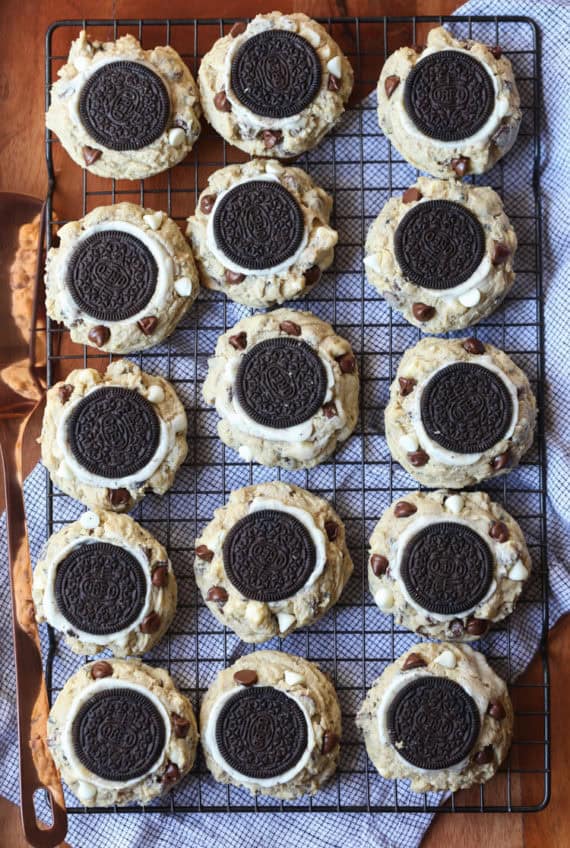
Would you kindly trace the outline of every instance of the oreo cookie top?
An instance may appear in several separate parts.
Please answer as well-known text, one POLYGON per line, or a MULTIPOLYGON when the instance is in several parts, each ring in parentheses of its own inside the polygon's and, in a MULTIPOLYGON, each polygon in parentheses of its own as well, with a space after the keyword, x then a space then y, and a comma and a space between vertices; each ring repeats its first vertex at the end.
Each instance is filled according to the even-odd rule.
POLYGON ((478 218, 461 204, 446 200, 431 200, 416 204, 401 220, 394 235, 394 246, 396 258, 404 275, 416 285, 431 289, 449 289, 459 285, 469 279, 481 263, 485 250, 485 233, 478 218))
POLYGON ((493 578, 494 560, 489 546, 480 534, 464 524, 444 521, 428 525, 417 532, 404 548, 400 565, 400 575, 411 597, 425 610, 442 615, 453 615, 474 608, 487 594, 493 578))
POLYGON ((75 303, 88 315, 100 321, 117 321, 128 320, 143 310, 154 294, 158 277, 158 268, 154 257, 146 245, 134 235, 118 230, 107 230, 89 235, 78 242, 67 265, 66 284, 75 303))
POLYGON ((458 141, 470 138, 482 128, 494 110, 495 94, 491 76, 482 63, 472 56, 458 50, 444 50, 429 55, 418 61, 406 80, 404 92, 404 103, 406 111, 413 123, 425 135, 437 141, 458 141))
POLYGON ((421 419, 426 432, 431 439, 446 449, 460 454, 482 453, 502 440, 510 426, 513 410, 511 396, 504 381, 494 372, 483 366, 472 363, 459 362, 444 367, 435 374, 423 388, 421 398, 421 419))
POLYGON ((232 59, 230 76, 231 88, 240 103, 256 115, 276 119, 286 118, 299 114, 314 100, 321 86, 322 72, 320 59, 311 44, 298 34, 283 30, 266 30, 245 40, 232 59))
POLYGON ((67 435, 70 449, 77 462, 89 472, 98 476, 113 479, 128 477, 143 469, 153 458, 158 448, 160 435, 159 420, 153 405, 136 390, 115 386, 108 386, 95 389, 80 400, 71 413, 67 426, 67 435))
POLYGON ((162 135, 168 124, 171 108, 168 90, 159 75, 146 65, 133 61, 120 60, 106 63, 89 76, 80 93, 79 104, 80 119, 85 129, 96 142, 110 149, 119 151, 138 150, 151 144, 162 135))
POLYGON ((249 599, 264 602, 279 601, 292 596, 304 585, 315 567, 316 555, 314 544, 306 527, 294 516, 279 510, 261 510, 247 515, 233 526, 224 541, 223 554, 225 570, 231 582, 243 596, 249 599))
POLYGON ((225 761, 240 774, 252 779, 268 779, 279 776, 295 766, 304 754, 308 743, 307 723, 303 712, 297 703, 282 691, 269 686, 257 686, 239 690, 227 700, 221 710, 216 722, 215 735, 218 748, 225 761))
POLYGON ((251 180, 239 184, 225 193, 216 205, 213 220, 214 239, 219 250, 238 266, 255 271, 260 271, 280 265, 293 257, 302 243, 305 228, 302 210, 293 195, 277 181, 251 180))
POLYGON ((480 715, 475 702, 462 686, 450 679, 431 676, 422 676, 412 681, 397 692, 387 711, 387 726, 390 739, 400 755, 411 764, 421 769, 442 770, 458 764, 467 757, 475 745, 480 731, 480 715))
POLYGON ((122 782, 139 778, 151 771, 156 764, 163 750, 166 739, 166 729, 164 719, 151 699, 139 691, 126 687, 116 687, 98 692, 88 699, 79 710, 73 722, 71 732, 74 751, 81 764, 98 777, 108 780, 122 782))
POLYGON ((83 544, 73 549, 57 566, 54 588, 58 608, 72 626, 86 633, 97 635, 106 635, 116 633, 131 626, 140 615, 146 599, 147 581, 139 561, 126 549, 114 544, 95 542, 83 544))
POLYGON ((283 429, 301 424, 314 416, 324 402, 327 386, 327 377, 324 365, 317 353, 305 342, 289 338, 271 338, 256 344, 241 359, 235 382, 235 391, 240 405, 247 415, 259 424, 276 429, 283 429))

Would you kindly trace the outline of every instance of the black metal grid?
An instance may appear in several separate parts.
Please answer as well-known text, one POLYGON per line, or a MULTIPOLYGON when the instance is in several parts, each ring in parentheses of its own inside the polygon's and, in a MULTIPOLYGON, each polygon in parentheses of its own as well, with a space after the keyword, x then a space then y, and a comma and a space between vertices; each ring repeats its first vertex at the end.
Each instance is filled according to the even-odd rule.
MULTIPOLYGON (((383 412, 391 380, 403 351, 420 339, 420 333, 391 311, 364 278, 361 259, 366 230, 388 197, 405 189, 418 173, 399 157, 377 127, 374 98, 360 102, 373 89, 386 56, 402 44, 421 42, 431 26, 447 23, 463 35, 503 46, 515 68, 525 114, 518 143, 506 159, 475 183, 492 185, 501 195, 518 234, 517 284, 502 308, 475 329, 475 334, 507 351, 528 374, 542 411, 544 366, 539 175, 540 153, 540 33, 532 20, 523 17, 321 18, 353 64, 356 77, 355 96, 345 119, 333 134, 297 163, 335 196, 336 223, 340 236, 335 262, 311 296, 293 306, 308 308, 329 321, 350 340, 359 356, 362 383, 360 421, 356 432, 332 460, 312 470, 292 472, 249 466, 222 445, 215 434, 216 413, 203 405, 200 389, 216 338, 249 310, 205 291, 168 343, 131 357, 145 369, 171 379, 189 414, 189 456, 169 493, 161 499, 149 495, 133 514, 168 547, 179 581, 179 611, 169 635, 144 660, 168 668, 196 707, 217 671, 251 649, 218 624, 203 605, 192 578, 193 539, 235 487, 277 478, 294 482, 333 501, 344 520, 356 570, 339 604, 317 625, 266 645, 309 657, 331 674, 342 704, 344 730, 341 761, 337 776, 314 797, 284 802, 214 783, 200 757, 191 775, 167 797, 143 807, 109 808, 102 812, 345 811, 349 812, 528 811, 543 809, 549 798, 549 699, 546 645, 548 621, 547 593, 544 423, 540 416, 537 443, 517 470, 483 487, 509 509, 525 530, 533 558, 534 576, 518 607, 541 623, 541 671, 532 681, 510 685, 516 711, 515 738, 510 756, 492 782, 452 797, 440 808, 438 795, 409 793, 407 781, 383 781, 369 762, 353 719, 365 692, 385 667, 418 639, 378 611, 367 590, 365 561, 368 536, 384 508, 417 485, 391 459, 383 437, 383 412), (513 186, 525 172, 524 202, 513 186)), ((204 124, 202 136, 191 156, 176 168, 144 182, 110 181, 80 171, 65 154, 54 135, 46 132, 46 153, 49 181, 48 214, 53 220, 47 243, 51 246, 58 226, 100 205, 126 200, 164 210, 181 224, 191 212, 210 172, 247 157, 227 145, 204 124)), ((51 25, 46 37, 46 109, 49 102, 49 87, 80 27, 87 27, 92 36, 106 41, 131 31, 147 48, 164 42, 175 47, 196 74, 199 59, 237 20, 131 20, 64 20, 51 25)), ((46 333, 49 386, 75 366, 104 368, 111 357, 72 344, 63 328, 48 320, 46 333)), ((522 630, 510 618, 477 644, 497 671, 507 678, 521 671, 524 663, 519 643, 522 630)), ((46 673, 51 698, 81 662, 49 628, 46 673)), ((82 507, 53 488, 46 473, 48 533, 80 515, 82 507)), ((94 813, 80 806, 67 790, 68 813, 94 813)))

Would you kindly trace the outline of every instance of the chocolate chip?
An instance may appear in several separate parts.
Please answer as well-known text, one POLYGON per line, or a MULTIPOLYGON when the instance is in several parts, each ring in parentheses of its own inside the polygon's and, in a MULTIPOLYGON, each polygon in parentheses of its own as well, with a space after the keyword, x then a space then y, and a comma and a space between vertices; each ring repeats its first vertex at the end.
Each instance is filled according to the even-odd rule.
POLYGON ((214 552, 205 545, 200 545, 195 549, 195 553, 197 557, 205 561, 210 562, 214 559, 214 552))
POLYGON ((416 386, 417 382, 414 378, 409 378, 399 377, 398 380, 400 387, 400 392, 402 396, 406 396, 410 394, 416 386))
POLYGON ((217 110, 223 112, 231 112, 232 108, 230 103, 226 95, 225 91, 221 90, 215 95, 214 100, 214 104, 217 110))
POLYGON ((178 738, 186 738, 188 734, 190 728, 190 724, 189 720, 180 715, 176 713, 171 713, 171 719, 175 736, 178 738))
POLYGON ((226 284, 231 285, 235 285, 241 283, 245 279, 245 275, 241 273, 232 271, 229 269, 225 269, 224 273, 224 277, 226 284))
POLYGON ((487 712, 490 716, 499 721, 503 720, 506 716, 506 712, 501 702, 497 701, 493 701, 488 704, 487 712))
POLYGON ((304 273, 305 280, 308 285, 314 285, 320 280, 322 273, 321 268, 317 265, 313 265, 307 269, 304 273))
POLYGON ((371 568, 374 574, 378 577, 386 573, 388 567, 389 561, 385 556, 375 554, 371 556, 370 562, 371 568))
POLYGON ((244 33, 247 27, 246 22, 236 22, 232 27, 230 31, 230 36, 234 38, 244 33))
POLYGON ((100 158, 102 154, 102 151, 88 146, 82 146, 82 154, 85 162, 88 166, 92 164, 100 158))
POLYGON ((384 83, 385 93, 389 99, 398 86, 400 82, 400 78, 396 75, 391 75, 386 78, 384 83))
POLYGON ((241 333, 234 335, 229 338, 229 343, 234 349, 238 350, 242 350, 246 349, 247 345, 247 335, 245 332, 241 332, 241 333))
POLYGON ((158 318, 154 316, 148 316, 139 320, 137 324, 142 333, 147 336, 152 334, 155 330, 157 326, 158 322, 158 318))
POLYGON ((433 318, 436 313, 435 307, 419 302, 417 302, 412 304, 412 312, 415 318, 419 321, 424 322, 428 321, 433 318))
POLYGON ((471 354, 476 355, 481 355, 485 352, 485 348, 483 343, 478 339, 474 337, 468 337, 463 343, 463 347, 465 351, 471 354))
POLYGON ((141 632, 147 634, 154 633, 158 631, 161 625, 161 619, 159 614, 154 611, 146 616, 141 623, 140 628, 141 632))
POLYGON ((492 745, 488 745, 483 749, 475 754, 474 758, 474 762, 479 765, 487 764, 493 762, 494 758, 494 753, 492 745))
POLYGON ((463 623, 460 619, 455 619, 450 623, 449 628, 450 634, 456 639, 461 638, 464 632, 464 628, 463 623))
POLYGON ((498 45, 494 45, 488 47, 489 52, 497 59, 500 59, 502 55, 502 48, 498 45))
POLYGON ((110 502, 112 506, 116 507, 125 506, 130 503, 130 495, 127 489, 123 488, 116 489, 112 489, 108 490, 108 497, 110 502))
POLYGON ((70 384, 64 384, 58 387, 58 396, 62 404, 65 404, 69 399, 74 390, 74 386, 70 384))
POLYGON ((93 679, 101 679, 113 675, 113 667, 109 662, 103 661, 97 661, 91 668, 91 675, 93 679))
POLYGON ((323 412, 326 418, 330 419, 337 415, 337 409, 335 403, 331 401, 324 404, 323 407, 323 412))
POLYGON ((395 504, 394 513, 395 517, 399 518, 408 517, 417 512, 417 507, 413 504, 409 502, 404 501, 400 501, 395 504))
POLYGON ((206 600, 212 602, 216 602, 222 604, 226 602, 228 598, 228 594, 226 590, 222 587, 216 586, 212 586, 208 591, 206 596, 206 600))
POLYGON ((338 735, 331 731, 327 731, 324 733, 322 746, 321 753, 326 755, 332 752, 338 745, 340 740, 338 735))
POLYGON ((168 576, 168 568, 167 564, 159 564, 153 571, 151 581, 154 586, 158 588, 163 588, 167 584, 168 576))
POLYGON ((492 262, 494 266, 499 265, 505 263, 511 253, 510 248, 506 244, 495 241, 494 246, 492 257, 492 262))
POLYGON ((421 467, 425 465, 429 460, 429 455, 424 451, 420 449, 416 451, 410 452, 407 455, 410 462, 414 467, 421 467))
POLYGON ((505 523, 500 521, 495 521, 497 522, 493 522, 489 531, 489 535, 500 543, 506 542, 510 537, 509 529, 505 523))
POLYGON ((287 320, 279 323, 279 329, 284 332, 288 335, 293 336, 301 336, 301 329, 300 325, 292 321, 287 320))
POLYGON ((199 207, 201 211, 205 214, 209 214, 212 210, 216 200, 216 195, 204 195, 201 200, 199 207))
POLYGON ((233 678, 235 682, 241 685, 246 686, 250 686, 256 684, 258 680, 258 676, 256 671, 252 669, 244 669, 238 671, 234 673, 233 678))
POLYGON ((482 636, 488 631, 489 627, 489 623, 486 619, 469 618, 467 622, 465 630, 469 635, 478 636, 482 636))
POLYGON ((402 670, 405 671, 427 666, 426 662, 422 656, 416 653, 412 652, 406 658, 402 667, 402 670))
POLYGON ((175 763, 169 762, 163 776, 163 782, 168 783, 173 783, 177 782, 180 778, 180 771, 178 767, 175 763))
POLYGON ((459 157, 451 160, 451 167, 455 172, 457 176, 462 177, 465 175, 468 169, 469 159, 465 157, 459 157))
POLYGON ((403 193, 402 197, 402 201, 407 204, 408 203, 419 201, 423 196, 421 192, 415 187, 410 187, 403 193))
POLYGON ((281 142, 283 138, 283 133, 279 130, 264 130, 262 134, 264 145, 266 149, 271 149, 281 142))
POLYGON ((333 74, 329 74, 327 87, 329 91, 338 92, 341 86, 341 80, 333 74))
POLYGON ((102 347, 109 339, 111 334, 109 328, 101 325, 96 326, 91 328, 88 333, 88 340, 98 347, 102 347))
POLYGON ((354 355, 348 353, 336 358, 337 363, 338 362, 341 372, 347 374, 355 372, 356 366, 356 361, 354 355))
POLYGON ((326 521, 325 524, 325 530, 329 541, 334 541, 337 537, 339 528, 337 523, 332 521, 326 521))
POLYGON ((503 453, 498 455, 492 459, 491 464, 492 468, 496 471, 502 470, 504 468, 510 465, 511 459, 509 449, 503 453))

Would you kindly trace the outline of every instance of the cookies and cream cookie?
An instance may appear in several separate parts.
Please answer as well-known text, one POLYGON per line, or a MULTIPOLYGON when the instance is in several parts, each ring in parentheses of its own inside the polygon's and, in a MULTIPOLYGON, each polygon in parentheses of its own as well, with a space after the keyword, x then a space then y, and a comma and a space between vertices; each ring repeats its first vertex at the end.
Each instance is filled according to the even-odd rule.
POLYGON ((258 160, 231 165, 213 173, 199 199, 194 216, 188 219, 187 234, 192 244, 200 272, 202 286, 224 292, 231 299, 251 307, 269 307, 300 296, 310 291, 318 282, 323 271, 331 265, 339 234, 329 226, 332 198, 314 183, 308 175, 299 168, 285 167, 275 160, 258 160))
POLYGON ((226 141, 252 155, 285 158, 296 156, 315 146, 336 123, 343 113, 353 87, 353 72, 350 64, 336 43, 322 26, 301 13, 284 14, 272 12, 256 16, 249 24, 236 23, 228 34, 217 40, 202 60, 198 74, 202 106, 206 119, 226 141))
POLYGON ((172 485, 176 472, 187 454, 187 418, 183 407, 170 383, 161 377, 145 373, 128 359, 112 362, 103 374, 93 369, 76 369, 48 391, 40 440, 42 460, 56 486, 64 492, 95 510, 129 511, 148 491, 163 495, 172 485))
POLYGON ((336 771, 340 751, 341 713, 337 695, 329 679, 312 663, 302 658, 277 651, 257 651, 240 658, 234 665, 220 672, 203 699, 200 712, 200 733, 207 767, 217 781, 243 787, 253 794, 262 794, 284 799, 291 799, 316 792, 336 771))
POLYGON ((214 356, 210 360, 202 394, 207 404, 215 406, 220 418, 217 432, 224 443, 238 451, 242 459, 266 465, 290 468, 311 467, 326 459, 352 432, 357 422, 359 382, 357 364, 349 342, 337 335, 330 325, 308 312, 279 309, 274 311, 244 318, 218 339, 214 356))
POLYGON ((127 353, 144 349, 160 343, 170 334, 197 296, 199 289, 198 276, 191 250, 175 222, 164 213, 126 202, 97 208, 78 221, 69 222, 59 230, 60 244, 48 252, 45 280, 47 313, 54 320, 63 322, 69 329, 73 341, 116 353, 127 353))
POLYGON ((83 30, 72 44, 67 62, 58 72, 59 79, 52 85, 46 125, 57 135, 65 149, 75 162, 98 176, 132 180, 147 178, 177 164, 190 152, 200 133, 200 106, 197 86, 189 70, 177 52, 170 45, 145 51, 132 35, 125 35, 112 42, 93 41, 83 30))
POLYGON ((429 488, 441 487, 459 489, 507 472, 517 465, 533 442, 536 417, 536 402, 526 375, 504 352, 475 338, 448 339, 425 338, 404 353, 390 390, 390 399, 385 412, 385 429, 388 446, 393 456, 415 480, 429 488))
POLYGON ((76 521, 64 527, 50 537, 35 567, 32 592, 38 622, 45 622, 64 634, 66 643, 76 653, 90 655, 109 649, 116 656, 142 654, 150 650, 162 637, 169 627, 176 610, 177 594, 176 580, 166 550, 152 535, 128 516, 104 511, 93 512, 87 511, 76 521))
POLYGON ((368 232, 364 262, 368 280, 385 298, 390 305, 401 312, 408 321, 426 332, 437 334, 461 329, 479 322, 497 308, 513 284, 515 276, 513 268, 517 239, 498 195, 493 189, 450 180, 436 180, 422 177, 401 196, 390 198, 368 232))
POLYGON ((484 492, 436 492, 413 492, 405 495, 386 510, 372 533, 368 569, 369 589, 381 611, 393 615, 395 622, 429 638, 468 641, 479 639, 492 623, 502 620, 512 612, 530 574, 531 560, 520 525, 484 492))
POLYGON ((233 490, 227 504, 215 511, 214 517, 197 538, 194 570, 198 586, 207 605, 219 621, 236 632, 246 642, 263 642, 277 635, 284 636, 298 628, 313 624, 337 602, 354 567, 347 547, 343 522, 328 502, 294 485, 276 481, 233 490))
POLYGON ((381 72, 377 89, 379 126, 401 155, 415 167, 436 177, 448 178, 486 172, 511 149, 517 137, 522 118, 519 96, 511 63, 498 46, 487 46, 471 39, 455 39, 443 26, 430 30, 425 48, 402 47, 388 58, 381 72))
POLYGON ((357 724, 362 730, 368 755, 381 776, 388 779, 408 779, 413 792, 449 790, 454 791, 486 782, 494 775, 509 751, 513 730, 513 710, 505 682, 491 669, 484 656, 465 645, 426 642, 417 644, 387 667, 369 691, 357 715, 357 724))
POLYGON ((197 724, 190 701, 177 688, 166 670, 145 665, 138 660, 107 659, 84 665, 65 683, 52 708, 47 722, 47 742, 63 779, 81 803, 87 807, 118 805, 122 806, 133 802, 146 803, 173 788, 193 766, 198 742, 197 724))

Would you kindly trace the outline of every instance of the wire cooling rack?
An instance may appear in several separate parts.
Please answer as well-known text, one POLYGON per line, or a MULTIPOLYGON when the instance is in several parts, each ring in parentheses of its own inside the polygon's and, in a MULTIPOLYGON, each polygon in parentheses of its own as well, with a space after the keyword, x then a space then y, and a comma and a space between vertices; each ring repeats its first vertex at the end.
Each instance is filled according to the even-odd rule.
MULTIPOLYGON (((498 673, 509 680, 521 672, 530 654, 524 642, 529 624, 542 633, 540 670, 532 680, 510 685, 516 713, 514 745, 505 764, 490 784, 452 795, 441 808, 438 794, 414 795, 405 781, 383 781, 369 762, 353 718, 366 692, 383 669, 418 639, 377 610, 366 588, 366 543, 383 509, 417 485, 391 458, 383 435, 383 412, 399 358, 421 337, 365 281, 362 262, 366 231, 390 195, 403 191, 418 174, 397 155, 378 128, 373 90, 386 56, 403 44, 421 43, 432 26, 446 23, 456 33, 501 46, 514 65, 525 114, 519 138, 509 155, 477 183, 490 185, 500 193, 519 237, 516 286, 501 308, 476 328, 475 334, 507 351, 527 373, 543 410, 543 329, 539 176, 540 66, 539 31, 532 20, 520 17, 321 19, 354 66, 356 81, 352 102, 337 130, 296 163, 335 197, 335 224, 340 236, 334 264, 311 295, 293 306, 315 312, 348 338, 359 356, 362 384, 359 428, 333 459, 311 470, 293 472, 246 464, 216 438, 216 412, 205 407, 200 390, 217 337, 250 311, 214 293, 204 292, 168 342, 132 357, 145 370, 169 378, 185 404, 189 419, 189 456, 166 497, 148 496, 132 515, 168 547, 179 582, 179 609, 169 635, 144 660, 167 668, 198 710, 200 698, 219 670, 252 649, 218 624, 203 604, 192 577, 193 540, 214 512, 238 486, 276 479, 293 482, 333 501, 344 520, 356 570, 337 606, 316 625, 265 645, 306 656, 332 675, 342 706, 344 727, 340 766, 336 777, 315 796, 282 803, 214 782, 200 757, 192 773, 168 796, 144 807, 110 808, 102 812, 345 811, 349 812, 528 811, 544 808, 549 796, 549 702, 546 645, 548 616, 547 601, 544 429, 540 417, 537 442, 518 469, 483 487, 515 516, 525 530, 533 560, 533 576, 514 615, 477 644, 498 673)), ((55 243, 57 227, 99 206, 125 200, 164 210, 182 226, 214 169, 247 159, 205 126, 199 142, 186 161, 164 174, 139 182, 105 180, 82 171, 69 159, 54 136, 47 132, 49 245, 55 243)), ((92 37, 106 41, 131 32, 147 47, 171 43, 196 74, 200 58, 218 37, 229 31, 235 20, 210 20, 69 20, 53 23, 46 36, 46 108, 50 86, 80 28, 86 27, 92 37)), ((109 356, 72 344, 64 328, 48 321, 46 335, 49 386, 76 367, 106 368, 109 356)), ((46 675, 51 699, 81 662, 52 631, 48 631, 46 675)), ((52 488, 47 478, 47 533, 78 517, 83 507, 52 488)), ((67 789, 68 813, 94 813, 79 806, 67 789)))

